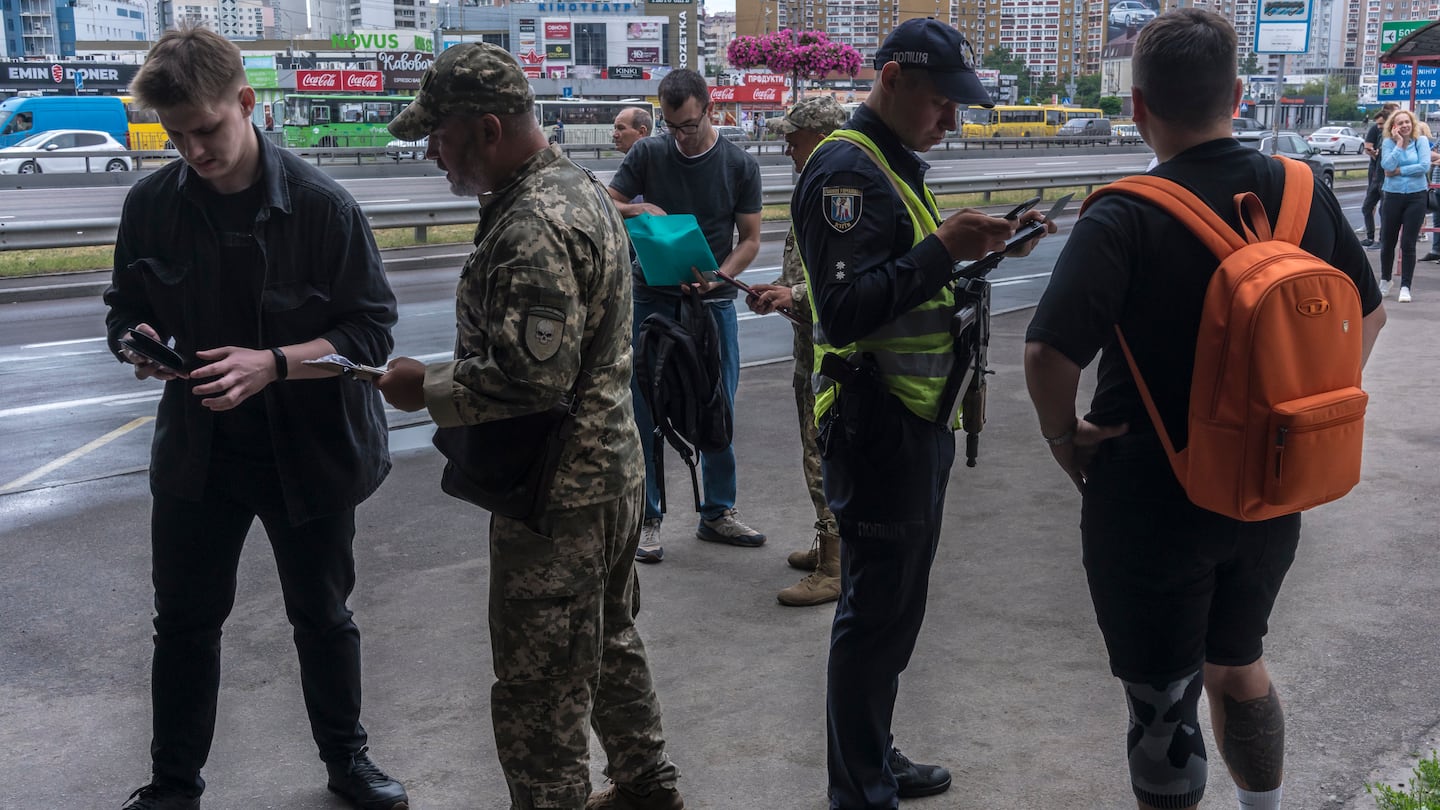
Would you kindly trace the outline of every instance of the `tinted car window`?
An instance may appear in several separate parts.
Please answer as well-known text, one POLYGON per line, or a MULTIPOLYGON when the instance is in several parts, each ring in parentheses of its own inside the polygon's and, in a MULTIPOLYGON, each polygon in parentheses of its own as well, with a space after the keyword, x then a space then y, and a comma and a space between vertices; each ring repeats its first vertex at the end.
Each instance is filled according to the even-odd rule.
POLYGON ((75 135, 76 143, 76 147, 90 147, 104 145, 107 140, 104 135, 97 133, 79 133, 75 135))

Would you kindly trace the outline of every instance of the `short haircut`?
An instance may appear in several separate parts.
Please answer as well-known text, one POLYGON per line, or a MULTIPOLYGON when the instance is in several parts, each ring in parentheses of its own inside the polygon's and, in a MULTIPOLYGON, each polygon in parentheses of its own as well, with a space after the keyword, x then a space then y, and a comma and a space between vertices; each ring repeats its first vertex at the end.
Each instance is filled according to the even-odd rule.
POLYGON ((1395 110, 1388 117, 1383 125, 1382 132, 1382 136, 1388 139, 1393 137, 1392 132, 1395 125, 1402 115, 1410 117, 1412 127, 1412 132, 1410 137, 1413 138, 1421 134, 1419 120, 1412 112, 1405 110, 1395 110))
POLYGON ((704 107, 710 103, 707 84, 703 76, 693 70, 687 69, 672 70, 661 79, 657 93, 662 103, 672 109, 677 109, 685 104, 688 99, 695 98, 704 107))
POLYGON ((630 123, 631 128, 639 130, 643 130, 647 133, 653 131, 653 117, 649 110, 637 107, 635 108, 628 108, 632 113, 630 123))
POLYGON ((130 92, 142 107, 165 109, 185 106, 212 107, 245 83, 246 79, 241 51, 234 43, 212 30, 200 26, 184 25, 179 28, 166 31, 151 49, 130 85, 130 92))
POLYGON ((1180 8, 1160 15, 1142 29, 1135 46, 1132 67, 1135 86, 1142 91, 1146 108, 1158 118, 1170 124, 1198 129, 1232 118, 1235 99, 1237 36, 1231 24, 1218 14, 1193 8, 1180 8))

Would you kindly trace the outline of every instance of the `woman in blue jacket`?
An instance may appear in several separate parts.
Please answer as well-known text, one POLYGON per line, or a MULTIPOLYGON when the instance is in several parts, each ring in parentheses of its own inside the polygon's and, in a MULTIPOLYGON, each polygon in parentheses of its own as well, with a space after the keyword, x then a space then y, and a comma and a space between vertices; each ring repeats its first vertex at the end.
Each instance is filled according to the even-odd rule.
POLYGON ((1398 239, 1401 251, 1401 276, 1398 302, 1403 303, 1411 302, 1411 287, 1416 259, 1416 240, 1425 215, 1430 163, 1430 144, 1428 139, 1419 133, 1415 117, 1410 111, 1398 110, 1386 122, 1381 143, 1381 167, 1385 174, 1383 182, 1381 273, 1380 288, 1383 296, 1389 293, 1396 244, 1398 239))

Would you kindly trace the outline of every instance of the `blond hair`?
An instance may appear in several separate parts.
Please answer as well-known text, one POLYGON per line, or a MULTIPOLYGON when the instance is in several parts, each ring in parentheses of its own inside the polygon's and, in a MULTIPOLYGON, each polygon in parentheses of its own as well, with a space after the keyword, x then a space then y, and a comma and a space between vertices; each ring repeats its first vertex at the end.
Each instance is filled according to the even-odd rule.
POLYGON ((1415 115, 1411 112, 1407 110, 1395 110, 1387 119, 1382 130, 1382 137, 1388 139, 1393 139, 1392 133, 1395 123, 1399 120, 1401 116, 1408 116, 1412 125, 1412 132, 1411 139, 1421 134, 1420 125, 1415 115))
POLYGON ((243 85, 246 79, 240 49, 232 42, 212 30, 196 25, 186 24, 177 29, 166 31, 149 52, 145 62, 132 80, 130 92, 142 107, 165 109, 186 106, 210 108, 243 85))

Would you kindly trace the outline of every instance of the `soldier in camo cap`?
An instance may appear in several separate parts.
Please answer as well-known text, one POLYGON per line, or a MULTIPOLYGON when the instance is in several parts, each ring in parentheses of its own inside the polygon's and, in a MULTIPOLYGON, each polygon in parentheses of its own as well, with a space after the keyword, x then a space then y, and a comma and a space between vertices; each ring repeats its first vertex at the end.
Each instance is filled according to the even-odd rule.
MULTIPOLYGON (((783 308, 797 317, 793 350, 795 363, 792 383, 800 426, 803 469, 816 515, 814 540, 809 550, 792 552, 786 560, 793 567, 808 572, 799 582, 778 592, 777 601, 786 606, 814 606, 838 600, 840 587, 840 541, 835 517, 826 503, 822 483, 821 462, 817 446, 812 377, 814 369, 814 347, 811 335, 812 313, 804 271, 795 247, 793 227, 785 240, 781 276, 772 284, 751 285, 757 295, 746 300, 752 311, 763 315, 783 308)), ((796 172, 801 171, 808 156, 825 137, 845 124, 849 114, 829 95, 802 99, 782 116, 767 121, 768 130, 786 139, 786 154, 792 158, 796 172)))
POLYGON ((495 675, 491 704, 495 738, 513 810, 630 808, 672 810, 685 806, 675 786, 679 772, 666 756, 659 709, 645 651, 633 621, 638 594, 633 562, 643 515, 643 465, 630 394, 632 306, 628 241, 620 216, 592 175, 547 143, 531 110, 532 97, 520 68, 506 52, 488 44, 464 44, 448 49, 425 75, 419 95, 389 127, 401 139, 429 136, 428 153, 446 173, 455 194, 484 197, 475 238, 457 290, 457 359, 425 365, 411 358, 396 358, 378 384, 387 401, 404 411, 427 409, 438 427, 468 425, 548 411, 583 378, 574 433, 564 450, 545 511, 524 521, 491 514, 489 616, 495 675), (587 744, 592 723, 608 755, 609 789, 590 795, 587 744))

